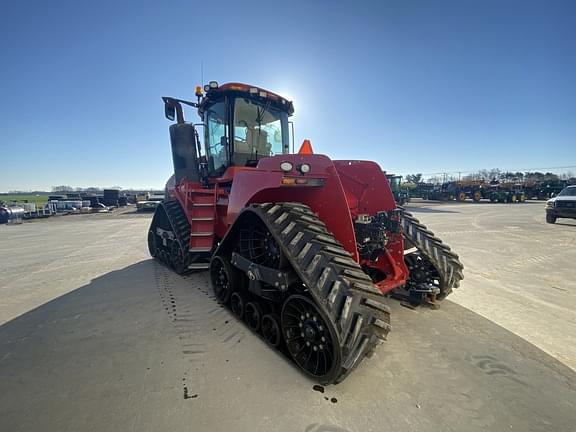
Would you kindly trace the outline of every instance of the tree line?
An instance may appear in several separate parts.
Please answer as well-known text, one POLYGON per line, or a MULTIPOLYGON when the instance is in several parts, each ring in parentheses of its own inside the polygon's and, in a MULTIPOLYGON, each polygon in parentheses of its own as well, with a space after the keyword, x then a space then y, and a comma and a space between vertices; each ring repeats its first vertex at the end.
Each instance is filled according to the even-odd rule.
POLYGON ((549 172, 530 171, 522 172, 503 171, 499 169, 484 169, 465 175, 447 173, 440 175, 439 174, 429 177, 425 180, 422 173, 412 174, 405 175, 405 183, 417 184, 424 182, 439 183, 462 180, 468 181, 475 180, 491 181, 514 182, 520 183, 531 182, 550 182, 550 183, 567 180, 576 181, 574 173, 570 171, 560 174, 549 172))

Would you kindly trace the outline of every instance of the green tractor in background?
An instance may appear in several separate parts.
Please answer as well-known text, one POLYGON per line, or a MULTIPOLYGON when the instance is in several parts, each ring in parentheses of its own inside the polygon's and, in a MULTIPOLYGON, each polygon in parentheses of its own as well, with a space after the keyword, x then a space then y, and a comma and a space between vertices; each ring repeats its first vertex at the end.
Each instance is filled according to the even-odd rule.
POLYGON ((396 203, 401 206, 409 202, 410 198, 410 194, 408 188, 403 187, 402 182, 403 176, 391 174, 386 174, 386 178, 387 178, 390 184, 391 189, 395 199, 396 203))
POLYGON ((510 183, 501 183, 496 181, 492 181, 489 188, 487 192, 487 198, 489 198, 492 203, 523 203, 526 199, 526 195, 523 189, 522 185, 510 183))

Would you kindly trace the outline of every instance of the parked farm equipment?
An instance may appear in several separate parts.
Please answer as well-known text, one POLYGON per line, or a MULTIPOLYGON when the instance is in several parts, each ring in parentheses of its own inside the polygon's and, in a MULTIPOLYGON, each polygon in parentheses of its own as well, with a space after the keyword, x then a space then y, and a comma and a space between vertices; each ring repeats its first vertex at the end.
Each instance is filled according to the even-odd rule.
POLYGON ((450 201, 455 200, 461 202, 468 200, 479 202, 483 199, 488 199, 492 202, 512 203, 517 202, 523 202, 527 198, 522 185, 512 183, 490 182, 481 181, 465 181, 451 181, 440 184, 422 183, 418 184, 413 192, 413 196, 419 196, 425 199, 429 200, 450 201))
POLYGON ((444 298, 461 282, 463 267, 455 253, 414 217, 397 206, 388 181, 378 164, 369 161, 335 160, 313 152, 310 142, 305 141, 297 154, 290 154, 288 118, 293 112, 293 103, 272 92, 253 86, 234 83, 221 85, 211 81, 206 87, 196 89, 197 103, 164 96, 165 116, 177 122, 169 127, 175 173, 173 186, 167 185, 166 201, 158 205, 148 233, 148 246, 151 255, 181 274, 191 270, 208 269, 213 290, 217 298, 271 346, 284 352, 304 372, 322 383, 340 383, 390 332, 390 311, 384 300, 384 294, 391 294, 414 303, 435 303, 444 298), (197 108, 204 127, 203 149, 196 127, 184 120, 183 105, 197 108))
POLYGON ((401 206, 409 202, 410 198, 409 190, 402 185, 402 176, 398 175, 390 174, 386 174, 386 178, 388 179, 392 193, 397 204, 401 206))

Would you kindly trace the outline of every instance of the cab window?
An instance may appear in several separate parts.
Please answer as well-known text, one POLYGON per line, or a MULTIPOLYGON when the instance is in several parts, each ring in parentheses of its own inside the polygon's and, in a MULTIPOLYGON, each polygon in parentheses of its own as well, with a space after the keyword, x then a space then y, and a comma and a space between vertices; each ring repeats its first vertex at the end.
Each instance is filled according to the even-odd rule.
POLYGON ((206 122, 205 135, 206 149, 208 164, 208 168, 210 172, 210 176, 218 176, 222 175, 228 165, 227 134, 226 125, 225 106, 223 102, 212 105, 205 113, 207 121, 206 122))

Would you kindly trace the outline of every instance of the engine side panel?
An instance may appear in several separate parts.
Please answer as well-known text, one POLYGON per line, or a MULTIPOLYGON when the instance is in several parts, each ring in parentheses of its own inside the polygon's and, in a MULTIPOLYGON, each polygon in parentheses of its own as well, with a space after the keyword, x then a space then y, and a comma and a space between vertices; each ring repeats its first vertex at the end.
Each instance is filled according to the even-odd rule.
POLYGON ((336 160, 334 165, 338 173, 346 195, 352 220, 358 220, 359 215, 366 215, 373 218, 380 212, 387 212, 387 218, 393 227, 389 226, 386 232, 386 244, 385 251, 377 258, 369 259, 361 258, 361 264, 372 270, 376 285, 385 293, 405 284, 408 274, 408 270, 404 261, 404 249, 403 238, 400 227, 396 230, 395 225, 400 223, 400 215, 395 212, 397 206, 391 189, 388 180, 378 164, 372 161, 336 160), (387 277, 378 280, 380 274, 387 277))
POLYGON ((374 214, 379 211, 388 211, 396 209, 396 204, 389 183, 379 165, 371 161, 345 160, 335 160, 333 162, 349 200, 350 210, 354 218, 359 214, 374 214))

